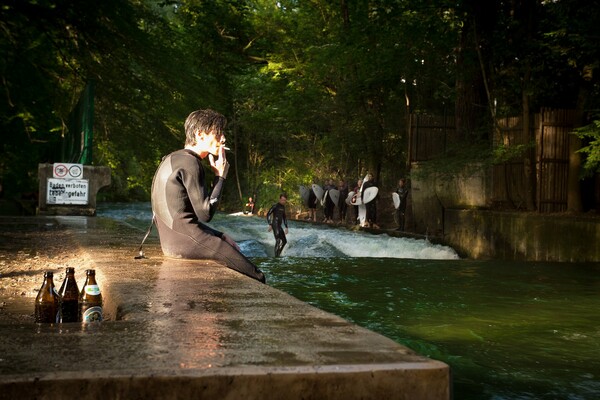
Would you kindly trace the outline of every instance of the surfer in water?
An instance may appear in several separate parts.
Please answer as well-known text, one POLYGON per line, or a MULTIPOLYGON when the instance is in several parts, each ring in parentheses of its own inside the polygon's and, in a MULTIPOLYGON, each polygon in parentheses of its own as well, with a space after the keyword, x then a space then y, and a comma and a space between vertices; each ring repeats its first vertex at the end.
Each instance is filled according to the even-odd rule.
POLYGON ((185 147, 164 157, 156 172, 153 180, 151 198, 154 222, 157 228, 163 253, 169 257, 189 259, 208 259, 215 260, 241 273, 264 283, 265 275, 241 253, 238 245, 227 235, 206 225, 215 214, 229 167, 225 153, 225 141, 224 130, 227 122, 224 116, 211 109, 193 111, 185 120, 185 147), (214 176, 211 190, 206 189, 207 177, 201 161, 207 157, 214 176))
POLYGON ((273 231, 274 237, 276 241, 275 248, 275 257, 279 257, 283 249, 287 243, 286 235, 288 232, 288 227, 285 206, 287 202, 287 197, 285 194, 281 194, 278 202, 273 205, 269 210, 267 214, 267 221, 269 225, 268 232, 273 231), (285 230, 283 229, 283 225, 285 226, 285 230))

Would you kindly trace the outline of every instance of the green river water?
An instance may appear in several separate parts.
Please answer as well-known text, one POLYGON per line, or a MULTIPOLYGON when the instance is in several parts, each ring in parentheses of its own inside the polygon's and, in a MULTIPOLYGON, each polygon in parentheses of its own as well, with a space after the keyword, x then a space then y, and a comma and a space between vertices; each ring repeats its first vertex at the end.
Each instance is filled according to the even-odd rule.
POLYGON ((307 302, 389 337, 426 356, 446 362, 453 369, 454 399, 600 399, 600 265, 575 265, 540 263, 483 262, 459 260, 414 260, 361 258, 340 260, 322 259, 306 263, 298 259, 260 260, 259 264, 268 274, 271 284, 307 302))

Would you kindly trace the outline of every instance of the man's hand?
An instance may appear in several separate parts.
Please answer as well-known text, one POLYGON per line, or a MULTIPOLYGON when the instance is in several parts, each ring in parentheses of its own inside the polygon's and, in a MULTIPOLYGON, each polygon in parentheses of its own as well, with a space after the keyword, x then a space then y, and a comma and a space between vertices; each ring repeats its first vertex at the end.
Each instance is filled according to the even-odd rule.
POLYGON ((288 233, 288 229, 286 226, 285 231, 286 236, 288 233))
POLYGON ((221 238, 226 242, 236 249, 236 250, 240 251, 240 249, 237 243, 226 235, 224 233, 221 238))
POLYGON ((268 225, 268 232, 271 232, 272 230, 272 226, 270 225, 268 225))
POLYGON ((209 153, 209 162, 212 169, 216 176, 226 179, 229 167, 229 164, 226 159, 225 150, 224 146, 219 147, 219 153, 217 158, 213 155, 209 153))

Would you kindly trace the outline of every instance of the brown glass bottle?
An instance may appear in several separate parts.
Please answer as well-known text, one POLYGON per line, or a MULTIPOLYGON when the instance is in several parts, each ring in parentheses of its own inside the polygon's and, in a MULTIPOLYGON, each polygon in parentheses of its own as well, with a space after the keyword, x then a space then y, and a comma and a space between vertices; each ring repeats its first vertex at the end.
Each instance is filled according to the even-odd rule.
POLYGON ((66 275, 59 291, 62 300, 61 305, 61 322, 65 323, 70 322, 78 322, 79 318, 79 291, 77 283, 75 279, 75 268, 70 267, 66 269, 66 275))
POLYGON ((53 280, 53 272, 48 271, 44 273, 44 281, 35 300, 35 322, 42 323, 58 323, 60 314, 60 297, 55 288, 53 280))
POLYGON ((86 280, 79 297, 79 318, 81 322, 86 323, 96 321, 102 321, 103 312, 102 311, 102 296, 98 285, 95 278, 95 270, 89 268, 86 272, 86 280))

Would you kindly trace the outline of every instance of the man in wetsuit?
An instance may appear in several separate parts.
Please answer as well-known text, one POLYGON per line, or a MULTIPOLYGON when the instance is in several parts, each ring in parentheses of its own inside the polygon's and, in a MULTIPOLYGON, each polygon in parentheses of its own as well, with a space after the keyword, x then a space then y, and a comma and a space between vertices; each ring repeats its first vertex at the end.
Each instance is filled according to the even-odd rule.
POLYGON ((347 207, 346 200, 348 196, 349 192, 348 185, 344 180, 340 180, 338 184, 339 198, 337 206, 339 211, 340 223, 346 223, 346 219, 347 207))
POLYGON ((329 195, 329 190, 334 189, 333 180, 328 179, 323 187, 324 191, 324 198, 325 202, 324 207, 324 222, 329 223, 333 223, 334 209, 335 205, 333 201, 329 195))
POLYGON ((398 194, 400 202, 399 206, 396 210, 396 219, 398 224, 398 228, 396 230, 400 231, 404 231, 405 225, 405 218, 407 199, 408 193, 408 189, 406 186, 406 180, 403 178, 398 181, 398 187, 395 192, 398 194))
POLYGON ((272 229, 276 242, 275 247, 275 257, 279 257, 287 242, 286 235, 288 233, 288 229, 285 206, 287 200, 287 196, 281 193, 278 203, 275 203, 269 210, 267 214, 267 221, 269 225, 268 229, 269 233, 272 229), (282 226, 285 225, 285 232, 282 226))
POLYGON ((265 275, 240 252, 239 246, 227 235, 206 225, 212 218, 217 209, 218 204, 229 167, 225 154, 225 141, 224 130, 227 122, 224 116, 211 109, 194 111, 187 118, 185 124, 186 141, 184 149, 178 150, 164 157, 156 172, 153 180, 151 197, 154 220, 157 227, 163 253, 170 257, 190 259, 211 259, 224 263, 227 267, 265 283, 265 275), (210 191, 206 186, 206 175, 201 161, 207 157, 214 176, 210 191))

